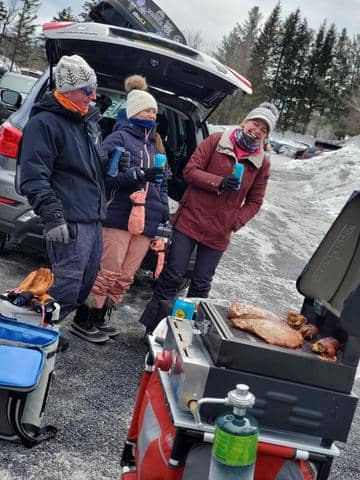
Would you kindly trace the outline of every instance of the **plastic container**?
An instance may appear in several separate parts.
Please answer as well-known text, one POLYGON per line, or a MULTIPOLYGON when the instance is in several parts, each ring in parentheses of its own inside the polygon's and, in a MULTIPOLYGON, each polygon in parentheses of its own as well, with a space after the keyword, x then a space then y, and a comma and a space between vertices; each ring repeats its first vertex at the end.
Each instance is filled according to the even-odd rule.
POLYGON ((174 317, 178 318, 191 320, 193 318, 194 310, 195 312, 195 307, 194 303, 180 299, 176 299, 171 315, 174 317))

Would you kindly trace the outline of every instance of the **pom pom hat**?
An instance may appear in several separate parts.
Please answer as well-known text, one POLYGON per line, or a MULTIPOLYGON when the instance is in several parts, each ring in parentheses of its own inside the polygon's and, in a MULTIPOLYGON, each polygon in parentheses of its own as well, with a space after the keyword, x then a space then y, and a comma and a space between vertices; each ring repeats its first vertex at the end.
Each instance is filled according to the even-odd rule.
POLYGON ((272 103, 268 102, 263 102, 256 108, 250 111, 246 117, 244 121, 258 119, 262 120, 268 125, 269 129, 269 134, 274 130, 276 123, 278 119, 279 115, 277 108, 272 103))
POLYGON ((77 55, 70 56, 65 56, 61 57, 57 65, 55 75, 56 89, 62 93, 66 93, 87 86, 96 86, 97 80, 95 72, 81 56, 77 55))
POLYGON ((127 93, 127 100, 126 109, 127 119, 135 116, 142 111, 151 108, 153 108, 157 113, 158 109, 157 103, 155 99, 147 90, 147 83, 145 78, 139 75, 132 75, 125 80, 125 90, 127 93))

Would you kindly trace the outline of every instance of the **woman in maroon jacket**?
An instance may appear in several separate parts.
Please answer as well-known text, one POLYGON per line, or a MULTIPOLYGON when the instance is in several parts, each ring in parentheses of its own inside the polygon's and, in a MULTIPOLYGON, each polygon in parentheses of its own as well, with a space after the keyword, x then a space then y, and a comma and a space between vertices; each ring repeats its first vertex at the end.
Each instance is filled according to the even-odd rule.
POLYGON ((274 128, 278 117, 278 111, 272 103, 264 102, 258 107, 249 112, 241 126, 237 129, 211 135, 197 147, 183 172, 184 178, 189 185, 172 220, 174 228, 171 247, 165 268, 160 276, 153 294, 140 319, 149 332, 153 330, 169 306, 175 300, 176 293, 187 270, 192 253, 196 246, 196 259, 190 286, 188 292, 188 297, 207 297, 211 287, 212 279, 223 252, 227 249, 232 233, 238 230, 257 214, 262 204, 270 172, 270 161, 263 148, 264 141, 274 128), (240 178, 236 175, 236 171, 240 171, 240 178))

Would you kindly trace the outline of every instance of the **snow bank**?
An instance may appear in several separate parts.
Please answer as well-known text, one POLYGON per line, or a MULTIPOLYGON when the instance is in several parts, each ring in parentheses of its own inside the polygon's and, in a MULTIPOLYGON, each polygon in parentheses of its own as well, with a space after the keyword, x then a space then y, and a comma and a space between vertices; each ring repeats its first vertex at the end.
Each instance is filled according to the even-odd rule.
POLYGON ((360 176, 360 137, 356 137, 344 147, 333 152, 329 152, 304 160, 292 160, 288 162, 287 167, 290 170, 297 170, 308 174, 309 178, 302 182, 304 192, 310 204, 326 210, 333 216, 337 215, 347 199, 354 190, 359 190, 360 186, 359 182, 360 176))

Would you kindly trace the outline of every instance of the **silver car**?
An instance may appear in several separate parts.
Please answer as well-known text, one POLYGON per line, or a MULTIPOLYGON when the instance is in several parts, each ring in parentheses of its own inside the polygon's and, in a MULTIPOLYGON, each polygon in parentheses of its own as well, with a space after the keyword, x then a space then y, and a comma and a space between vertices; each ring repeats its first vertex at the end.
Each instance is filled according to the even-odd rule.
POLYGON ((53 86, 53 68, 62 55, 80 54, 95 69, 98 80, 98 97, 107 97, 101 122, 104 137, 111 132, 115 123, 125 108, 124 80, 129 74, 140 73, 146 77, 152 94, 157 98, 159 105, 159 131, 164 141, 171 174, 169 181, 169 196, 176 201, 180 199, 186 187, 182 174, 183 169, 197 145, 208 135, 205 112, 211 112, 227 96, 239 90, 251 94, 251 84, 239 74, 210 57, 182 44, 153 35, 114 26, 97 23, 77 23, 66 26, 52 22, 44 27, 49 68, 31 89, 21 108, 0 126, 0 248, 4 248, 9 238, 20 243, 43 247, 42 226, 25 198, 15 184, 20 185, 19 176, 15 177, 15 172, 20 170, 17 164, 18 151, 21 146, 22 131, 28 120, 32 106, 53 86))

